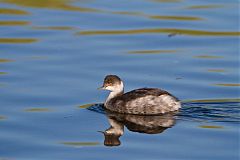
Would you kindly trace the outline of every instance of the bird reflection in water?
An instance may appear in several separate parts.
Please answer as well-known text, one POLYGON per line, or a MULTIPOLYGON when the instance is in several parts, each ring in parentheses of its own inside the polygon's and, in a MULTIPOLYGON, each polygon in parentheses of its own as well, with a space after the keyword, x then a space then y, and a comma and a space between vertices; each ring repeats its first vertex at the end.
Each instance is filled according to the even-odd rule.
POLYGON ((102 132, 104 135, 104 145, 107 146, 118 146, 122 143, 119 139, 124 133, 124 126, 129 130, 133 132, 136 132, 148 134, 157 134, 161 133, 167 129, 173 127, 175 123, 175 116, 177 112, 171 112, 161 115, 152 115, 154 116, 147 115, 149 116, 138 115, 122 114, 109 111, 106 111, 106 113, 110 126, 109 128, 102 132))

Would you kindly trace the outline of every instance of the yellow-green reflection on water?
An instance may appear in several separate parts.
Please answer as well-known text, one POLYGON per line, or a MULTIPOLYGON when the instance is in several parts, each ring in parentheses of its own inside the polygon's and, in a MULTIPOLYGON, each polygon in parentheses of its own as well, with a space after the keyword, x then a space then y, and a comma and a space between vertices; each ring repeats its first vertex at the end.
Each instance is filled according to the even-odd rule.
POLYGON ((30 56, 29 59, 34 60, 47 60, 48 58, 48 56, 30 56))
POLYGON ((198 127, 206 129, 223 129, 225 127, 221 126, 209 125, 201 125, 198 127))
POLYGON ((116 14, 129 15, 140 16, 144 16, 146 15, 141 12, 137 12, 125 11, 115 11, 111 13, 116 14))
POLYGON ((71 2, 72 4, 73 0, 0 0, 0 2, 9 3, 21 6, 27 7, 44 8, 55 9, 71 11, 88 12, 98 12, 101 10, 91 8, 79 7, 74 6, 70 4, 71 2))
POLYGON ((8 73, 6 72, 0 72, 0 75, 6 75, 8 73))
POLYGON ((0 83, 0 87, 5 87, 6 85, 7 84, 0 83))
POLYGON ((81 31, 76 34, 83 35, 122 35, 129 34, 127 35, 134 34, 155 34, 159 33, 176 34, 188 35, 195 36, 240 36, 240 32, 229 32, 211 31, 195 30, 183 29, 165 28, 151 28, 147 29, 140 29, 122 30, 97 30, 81 31))
POLYGON ((0 57, 0 63, 12 62, 14 60, 6 59, 1 59, 0 57))
POLYGON ((23 10, 15 9, 1 8, 0 9, 0 14, 15 15, 27 15, 30 13, 28 12, 23 10))
POLYGON ((79 106, 79 108, 84 108, 82 109, 87 108, 91 106, 96 105, 94 103, 92 104, 87 104, 79 106))
POLYGON ((149 15, 142 12, 138 12, 122 11, 114 11, 116 12, 111 12, 109 13, 116 14, 128 15, 133 16, 140 16, 146 18, 154 19, 165 20, 170 20, 185 21, 192 21, 203 20, 203 18, 190 16, 186 16, 170 15, 149 15))
POLYGON ((32 29, 43 30, 73 30, 74 28, 73 27, 65 26, 33 26, 32 29))
POLYGON ((47 112, 52 111, 50 109, 46 108, 30 108, 23 110, 26 112, 47 112))
POLYGON ((217 72, 222 73, 227 71, 223 69, 209 69, 206 71, 211 72, 217 72))
POLYGON ((232 99, 206 99, 192 100, 185 100, 182 102, 190 102, 205 103, 215 103, 230 102, 240 102, 240 98, 234 98, 232 99))
POLYGON ((28 25, 31 23, 27 21, 0 21, 0 26, 17 26, 24 25, 28 25))
POLYGON ((33 43, 38 41, 38 39, 32 38, 0 38, 0 44, 3 43, 10 44, 14 43, 12 44, 17 43, 33 43))
POLYGON ((223 56, 215 56, 205 55, 201 55, 199 56, 193 56, 196 58, 211 59, 214 59, 223 58, 223 56))
POLYGON ((170 53, 175 53, 178 51, 176 50, 137 50, 135 51, 129 51, 126 53, 133 54, 155 54, 170 53))
POLYGON ((173 20, 188 21, 192 21, 203 20, 203 18, 198 17, 184 16, 166 16, 156 15, 154 16, 149 16, 149 18, 153 19, 168 20, 173 20))
POLYGON ((93 146, 100 145, 100 143, 98 142, 61 142, 59 143, 64 145, 76 147, 87 146, 93 146))
POLYGON ((178 2, 182 2, 184 0, 151 0, 151 1, 165 3, 170 3, 168 2, 173 3, 178 2))
POLYGON ((213 5, 200 5, 190 6, 186 8, 189 9, 205 9, 218 8, 222 8, 225 6, 223 5, 217 5, 211 4, 213 5))
POLYGON ((240 86, 240 84, 239 83, 233 84, 235 83, 218 83, 220 84, 215 84, 213 85, 219 86, 232 87, 240 86))
POLYGON ((0 120, 5 120, 7 118, 5 116, 1 116, 0 114, 0 120))
MULTIPOLYGON (((0 58, 0 63, 4 63, 11 62, 14 61, 9 59, 4 59, 0 58)), ((0 75, 5 75, 9 73, 6 72, 1 72, 0 70, 0 75)), ((0 84, 0 88, 1 87, 5 86, 5 84, 0 84)))

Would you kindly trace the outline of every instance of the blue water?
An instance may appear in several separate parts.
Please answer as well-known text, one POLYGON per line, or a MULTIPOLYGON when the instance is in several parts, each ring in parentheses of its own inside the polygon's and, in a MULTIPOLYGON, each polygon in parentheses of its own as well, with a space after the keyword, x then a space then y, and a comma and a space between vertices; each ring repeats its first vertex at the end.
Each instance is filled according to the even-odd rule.
POLYGON ((239 1, 235 0, 228 1, 224 0, 152 0, 130 1, 122 0, 114 2, 106 0, 101 1, 37 0, 0 0, 0 128, 0 159, 12 160, 45 159, 53 160, 66 159, 130 159, 134 160, 183 159, 227 159, 236 160, 240 158, 239 151, 240 147, 239 126, 240 118, 239 107, 240 95, 239 88, 240 84, 239 71, 239 1), (108 93, 96 90, 102 83, 103 79, 108 74, 117 74, 124 80, 126 91, 142 87, 157 87, 167 90, 183 101, 183 107, 179 112, 169 117, 143 118, 114 115, 125 127, 123 136, 119 137, 120 145, 109 147, 104 142, 104 135, 97 131, 104 131, 110 127, 108 114, 102 111, 100 104, 104 101, 108 93), (161 120, 171 122, 168 127, 147 128, 134 124, 132 120, 144 123, 143 119, 154 124, 161 120), (154 134, 138 133, 152 130, 162 132, 154 134))

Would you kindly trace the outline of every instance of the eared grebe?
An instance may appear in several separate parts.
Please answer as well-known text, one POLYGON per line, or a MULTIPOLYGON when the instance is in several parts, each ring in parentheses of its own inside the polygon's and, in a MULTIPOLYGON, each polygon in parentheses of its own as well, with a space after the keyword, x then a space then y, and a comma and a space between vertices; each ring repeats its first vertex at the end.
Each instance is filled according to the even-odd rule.
POLYGON ((166 91, 156 88, 142 88, 134 90, 131 91, 124 94, 124 86, 122 81, 118 76, 114 75, 107 75, 104 80, 103 86, 98 89, 103 89, 111 91, 104 104, 104 107, 109 110, 115 112, 128 114, 147 115, 152 115, 161 114, 169 112, 179 110, 177 109, 181 108, 181 104, 179 100, 175 97, 166 91))

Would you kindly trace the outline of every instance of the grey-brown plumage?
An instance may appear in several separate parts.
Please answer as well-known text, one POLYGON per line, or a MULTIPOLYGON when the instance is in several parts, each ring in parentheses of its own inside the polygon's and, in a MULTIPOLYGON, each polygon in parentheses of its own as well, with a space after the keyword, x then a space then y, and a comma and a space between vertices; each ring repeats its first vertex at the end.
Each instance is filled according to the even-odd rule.
MULTIPOLYGON (((111 127, 110 127, 112 131, 109 133, 120 134, 122 135, 124 131, 122 125, 126 126, 130 131, 142 133, 153 134, 161 133, 166 129, 171 127, 174 126, 175 122, 175 116, 178 112, 179 111, 171 112, 161 115, 153 115, 151 116, 143 115, 123 114, 115 112, 112 112, 108 110, 106 112, 111 127), (122 128, 122 131, 118 131, 121 130, 122 128)), ((108 130, 105 131, 109 131, 109 128, 108 130)))
POLYGON ((181 106, 180 101, 175 97, 166 91, 156 88, 142 88, 131 91, 124 94, 123 93, 123 83, 120 78, 115 75, 109 75, 105 77, 104 83, 102 89, 110 90, 111 91, 105 103, 105 108, 106 108, 112 111, 120 113, 134 114, 143 115, 152 115, 161 114, 169 112, 178 110, 181 106))
POLYGON ((140 88, 142 89, 138 89, 131 91, 119 96, 117 96, 113 98, 107 102, 105 107, 110 110, 113 111, 121 113, 138 114, 144 115, 149 114, 147 115, 155 114, 159 114, 177 110, 173 107, 178 103, 179 103, 177 99, 169 94, 168 92, 155 88, 140 88), (166 102, 166 96, 168 100, 166 102))

